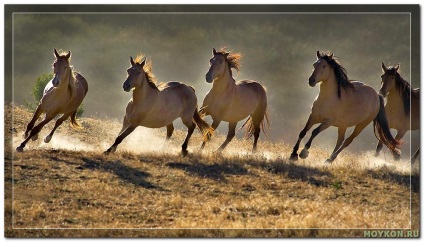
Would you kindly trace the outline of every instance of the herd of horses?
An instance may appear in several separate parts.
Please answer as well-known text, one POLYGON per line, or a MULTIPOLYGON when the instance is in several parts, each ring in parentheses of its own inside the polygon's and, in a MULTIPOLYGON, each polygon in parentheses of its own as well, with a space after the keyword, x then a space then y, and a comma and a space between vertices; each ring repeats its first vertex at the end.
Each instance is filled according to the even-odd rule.
MULTIPOLYGON (((188 129, 182 148, 182 154, 186 156, 188 143, 196 127, 198 128, 203 137, 202 150, 211 138, 214 131, 222 121, 228 122, 228 133, 225 141, 217 150, 222 151, 235 136, 237 122, 249 117, 242 127, 246 127, 246 138, 254 137, 252 152, 256 152, 258 139, 262 128, 265 133, 269 126, 266 88, 259 83, 251 80, 235 81, 232 74, 232 69, 239 71, 241 54, 229 52, 224 48, 218 51, 213 50, 210 66, 205 78, 207 83, 212 83, 212 88, 205 96, 202 107, 198 108, 197 99, 194 88, 180 82, 157 83, 151 69, 151 63, 142 56, 138 56, 135 60, 130 56, 130 66, 127 70, 127 78, 123 84, 123 90, 127 92, 133 90, 132 99, 128 102, 123 120, 122 128, 111 147, 104 152, 106 154, 114 152, 120 143, 139 126, 154 128, 167 127, 166 140, 170 139, 174 130, 173 121, 179 118, 188 129), (210 115, 213 121, 211 125, 204 121, 204 117, 210 115)), ((361 82, 349 80, 345 69, 332 53, 316 51, 317 60, 313 64, 314 69, 309 79, 309 85, 313 87, 320 83, 320 91, 313 103, 312 109, 305 126, 302 130, 290 156, 290 160, 305 159, 308 155, 313 139, 321 132, 331 126, 338 127, 338 136, 335 148, 326 162, 332 163, 341 151, 347 147, 369 123, 373 122, 374 132, 379 142, 376 149, 377 157, 384 144, 391 150, 395 159, 399 159, 401 139, 408 130, 419 130, 419 89, 412 89, 410 85, 399 73, 399 65, 387 67, 382 63, 381 89, 378 93, 371 87, 361 82), (300 143, 307 133, 316 123, 320 125, 312 131, 311 137, 298 155, 300 143), (355 128, 346 140, 345 135, 347 127, 355 128), (390 128, 397 129, 395 138, 391 135, 390 128), (383 104, 386 96, 387 102, 383 104)), ((21 153, 29 140, 36 140, 41 128, 61 113, 52 131, 45 137, 44 142, 48 143, 59 126, 70 117, 71 125, 78 127, 76 113, 88 91, 87 81, 81 74, 74 72, 70 63, 71 51, 58 53, 54 48, 55 60, 53 64, 54 77, 46 86, 42 97, 35 112, 24 133, 24 140, 16 150, 21 153), (45 118, 34 127, 36 121, 44 112, 45 118)), ((418 149, 411 160, 415 160, 419 153, 418 149)))

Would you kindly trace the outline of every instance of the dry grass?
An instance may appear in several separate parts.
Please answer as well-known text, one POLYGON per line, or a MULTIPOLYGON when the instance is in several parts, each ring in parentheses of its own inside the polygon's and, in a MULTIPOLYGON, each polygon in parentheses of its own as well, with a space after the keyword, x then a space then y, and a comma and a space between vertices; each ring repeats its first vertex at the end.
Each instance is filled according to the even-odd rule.
POLYGON ((120 128, 120 123, 116 121, 84 118, 80 121, 84 129, 74 130, 65 124, 57 132, 49 145, 41 141, 54 124, 49 124, 41 133, 39 140, 29 143, 23 153, 11 152, 22 140, 21 136, 32 115, 20 107, 13 107, 14 122, 12 127, 12 108, 6 105, 5 144, 6 189, 5 212, 5 235, 9 237, 171 237, 348 237, 363 236, 363 229, 385 228, 390 229, 410 227, 412 210, 412 228, 419 229, 419 169, 417 164, 411 169, 407 161, 396 162, 376 159, 370 154, 352 154, 347 151, 341 154, 333 165, 326 167, 323 163, 330 151, 311 149, 309 159, 292 162, 287 160, 291 148, 289 144, 260 141, 260 154, 250 155, 251 141, 234 140, 223 154, 219 155, 212 152, 223 140, 225 136, 217 134, 202 154, 196 150, 202 139, 196 132, 189 146, 189 157, 180 157, 179 151, 186 132, 178 129, 167 147, 161 150, 166 130, 152 130, 140 128, 119 146, 117 153, 106 156, 101 153, 111 144, 120 128))

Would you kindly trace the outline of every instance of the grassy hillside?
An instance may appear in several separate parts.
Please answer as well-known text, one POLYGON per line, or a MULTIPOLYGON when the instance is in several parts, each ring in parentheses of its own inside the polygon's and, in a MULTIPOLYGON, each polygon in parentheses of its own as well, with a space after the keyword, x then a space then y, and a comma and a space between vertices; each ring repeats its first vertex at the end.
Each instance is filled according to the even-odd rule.
POLYGON ((120 128, 119 121, 88 118, 79 119, 83 129, 74 130, 66 123, 58 129, 50 144, 43 144, 42 141, 54 124, 49 124, 41 133, 39 140, 29 143, 22 154, 13 151, 21 141, 25 125, 31 119, 31 113, 20 107, 6 106, 5 141, 5 181, 6 187, 5 210, 5 235, 13 237, 44 237, 48 236, 85 237, 110 236, 114 237, 153 236, 228 237, 239 236, 248 237, 363 236, 363 229, 384 228, 409 228, 412 214, 412 229, 419 229, 419 177, 418 164, 414 164, 411 171, 409 161, 393 162, 389 153, 377 160, 370 153, 355 154, 344 151, 331 166, 322 164, 331 151, 311 148, 309 159, 292 162, 288 160, 292 144, 268 142, 264 137, 260 138, 258 155, 249 153, 253 141, 234 140, 222 154, 212 153, 226 137, 218 133, 201 154, 198 150, 201 140, 199 133, 194 134, 189 146, 190 153, 186 158, 179 155, 180 146, 185 136, 185 130, 177 130, 170 142, 162 147, 166 131, 140 128, 119 146, 116 153, 108 156, 101 154, 113 141, 120 128))

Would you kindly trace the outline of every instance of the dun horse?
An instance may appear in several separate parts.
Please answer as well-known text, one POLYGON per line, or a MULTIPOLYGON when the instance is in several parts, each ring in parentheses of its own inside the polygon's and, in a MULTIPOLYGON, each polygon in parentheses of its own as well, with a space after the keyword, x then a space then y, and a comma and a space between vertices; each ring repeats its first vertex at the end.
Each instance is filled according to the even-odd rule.
POLYGON ((124 117, 122 129, 119 134, 114 143, 105 153, 106 154, 115 151, 117 147, 123 140, 127 136, 134 131, 136 127, 141 126, 152 128, 158 128, 166 126, 167 130, 166 141, 172 136, 174 130, 173 121, 180 117, 184 125, 189 129, 185 140, 182 146, 182 154, 187 156, 187 148, 189 140, 196 126, 198 127, 205 140, 209 139, 213 131, 207 123, 201 118, 197 109, 197 98, 192 87, 179 82, 170 82, 157 85, 151 70, 151 62, 146 63, 146 59, 139 55, 135 61, 130 57, 131 67, 127 70, 128 76, 123 85, 123 89, 127 92, 133 89, 133 97, 129 102, 126 108, 126 113, 124 117))
MULTIPOLYGON (((387 101, 385 108, 387 115, 387 119, 389 123, 389 127, 397 130, 397 133, 395 137, 396 140, 400 140, 408 130, 418 130, 420 127, 420 117, 419 119, 420 112, 419 110, 420 106, 419 102, 420 88, 412 89, 409 83, 401 77, 398 71, 399 69, 399 63, 396 67, 390 66, 387 68, 382 62, 382 68, 383 72, 381 84, 380 93, 382 96, 387 97, 387 101)), ((380 140, 376 149, 376 156, 378 156, 383 146, 382 142, 380 140)), ((418 149, 411 160, 414 161, 419 153, 419 149, 418 149)), ((399 159, 401 157, 396 153, 394 153, 395 159, 399 159)))
POLYGON ((88 88, 87 80, 80 74, 74 72, 70 64, 71 52, 59 54, 55 48, 54 50, 55 60, 53 64, 54 73, 54 77, 46 86, 44 90, 44 94, 39 103, 31 121, 28 124, 25 133, 25 139, 16 150, 22 152, 25 146, 30 139, 36 140, 41 129, 45 125, 59 114, 63 114, 56 122, 54 127, 48 136, 45 137, 44 142, 48 143, 51 139, 56 129, 67 119, 71 117, 70 122, 73 127, 80 127, 76 120, 76 116, 77 110, 86 95, 88 88), (45 118, 37 125, 34 127, 35 121, 44 113, 46 114, 45 118))
POLYGON ((374 131, 377 137, 395 153, 399 152, 397 148, 399 144, 392 136, 390 132, 385 113, 383 97, 378 95, 373 88, 360 82, 348 80, 347 74, 345 69, 333 55, 329 53, 321 53, 317 50, 317 61, 313 64, 314 70, 309 79, 309 85, 313 87, 320 82, 320 91, 313 104, 312 111, 304 128, 300 133, 290 158, 295 161, 298 157, 297 152, 301 141, 312 126, 320 122, 320 125, 312 131, 312 134, 299 156, 304 160, 308 155, 308 151, 314 138, 321 132, 331 126, 338 127, 338 137, 335 148, 333 152, 326 162, 332 163, 341 151, 349 145, 372 120, 374 123, 374 131), (347 127, 355 126, 354 130, 347 139, 344 139, 347 127))
MULTIPOLYGON (((241 53, 230 53, 222 49, 218 52, 213 48, 213 56, 210 60, 210 68, 206 75, 206 82, 213 83, 212 89, 207 94, 204 99, 201 111, 204 116, 211 115, 213 120, 212 127, 215 130, 223 120, 229 123, 229 130, 225 142, 219 147, 219 151, 223 150, 235 135, 236 126, 239 121, 250 116, 242 127, 247 126, 245 138, 249 138, 254 135, 253 152, 255 152, 261 128, 264 129, 264 117, 269 127, 269 120, 267 110, 267 100, 266 91, 264 87, 256 81, 246 80, 236 82, 232 76, 232 68, 238 71, 240 66, 239 60, 241 57, 241 53)), ((204 148, 205 142, 202 143, 202 149, 204 148)))

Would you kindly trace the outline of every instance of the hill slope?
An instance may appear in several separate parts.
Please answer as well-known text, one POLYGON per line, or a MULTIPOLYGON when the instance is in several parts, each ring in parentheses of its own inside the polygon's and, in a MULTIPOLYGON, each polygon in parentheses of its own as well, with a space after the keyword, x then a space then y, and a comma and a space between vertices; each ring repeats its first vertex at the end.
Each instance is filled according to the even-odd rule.
POLYGON ((395 162, 390 160, 376 159, 369 154, 342 153, 332 166, 326 166, 322 163, 329 154, 328 150, 311 149, 309 159, 292 162, 287 160, 291 148, 290 144, 268 142, 263 137, 259 143, 259 154, 250 155, 251 141, 234 140, 223 154, 212 153, 226 137, 217 133, 203 154, 198 151, 201 139, 197 130, 189 144, 189 157, 180 157, 179 152, 186 130, 176 130, 174 137, 162 148, 166 130, 152 130, 140 128, 119 146, 116 153, 108 156, 101 154, 113 141, 120 128, 119 121, 84 118, 79 120, 84 129, 74 130, 66 122, 57 131, 50 144, 43 144, 42 140, 53 127, 53 123, 44 128, 38 141, 28 143, 23 153, 17 153, 13 151, 22 140, 22 133, 32 114, 20 107, 5 106, 5 158, 6 210, 5 235, 15 237, 75 237, 190 236, 222 237, 229 236, 257 237, 308 236, 363 236, 363 230, 353 230, 349 228, 408 228, 412 219, 412 227, 418 230, 419 204, 419 174, 417 164, 411 172, 408 161, 395 162), (151 228, 166 228, 171 230, 156 230, 151 228))

